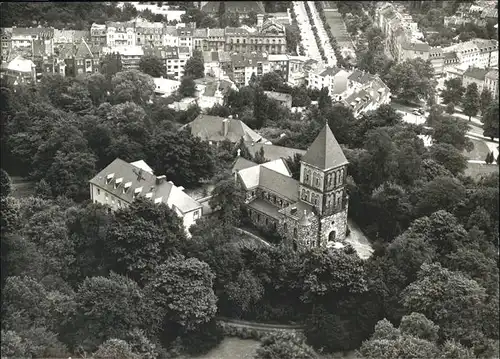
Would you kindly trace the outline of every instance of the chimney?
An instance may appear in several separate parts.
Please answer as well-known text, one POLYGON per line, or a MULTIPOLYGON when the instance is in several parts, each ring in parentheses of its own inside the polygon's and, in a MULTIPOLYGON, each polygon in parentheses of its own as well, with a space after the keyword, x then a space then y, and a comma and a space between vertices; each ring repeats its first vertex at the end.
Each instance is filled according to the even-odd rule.
POLYGON ((223 124, 223 136, 227 136, 229 128, 229 126, 230 118, 229 118, 222 120, 223 124))
POLYGON ((257 26, 259 29, 262 28, 264 15, 262 14, 258 14, 257 17, 257 26))
POLYGON ((160 175, 162 176, 157 176, 156 179, 156 185, 160 185, 162 183, 166 180, 166 176, 164 175, 160 175))

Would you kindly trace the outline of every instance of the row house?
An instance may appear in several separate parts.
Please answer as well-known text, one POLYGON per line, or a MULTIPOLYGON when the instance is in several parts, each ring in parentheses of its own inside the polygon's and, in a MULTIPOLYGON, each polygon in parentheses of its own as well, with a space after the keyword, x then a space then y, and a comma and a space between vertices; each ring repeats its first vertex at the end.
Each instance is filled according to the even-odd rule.
POLYGON ((137 69, 139 68, 139 63, 141 59, 144 55, 144 51, 142 46, 115 46, 113 47, 109 47, 103 48, 103 54, 118 53, 120 54, 123 68, 124 70, 137 69))
POLYGON ((484 88, 488 89, 489 91, 495 99, 499 99, 499 73, 498 69, 495 69, 491 70, 485 75, 484 88))
POLYGON ((455 53, 461 65, 483 68, 498 67, 498 41, 493 39, 489 40, 483 39, 472 39, 472 40, 447 47, 442 50, 446 53, 455 53))
POLYGON ((185 26, 187 27, 182 27, 177 29, 178 46, 181 47, 185 48, 185 47, 189 48, 189 52, 192 52, 193 46, 193 36, 195 28, 191 26, 185 26))
POLYGON ((91 25, 90 32, 90 44, 93 46, 106 46, 107 42, 107 28, 105 24, 98 24, 94 23, 91 25))
POLYGON ((193 48, 200 51, 224 51, 226 42, 225 39, 225 29, 217 28, 212 29, 206 28, 208 29, 195 29, 193 33, 193 48))
POLYGON ((176 186, 172 181, 168 181, 165 175, 156 176, 151 168, 142 160, 130 163, 117 158, 89 181, 90 189, 90 198, 93 203, 99 203, 108 207, 109 211, 114 211, 129 207, 137 198, 142 197, 152 201, 156 204, 165 204, 170 208, 182 219, 184 227, 188 236, 190 227, 203 215, 203 205, 184 192, 184 188, 180 186, 176 186))
POLYGON ((257 51, 262 52, 266 52, 270 54, 285 54, 287 51, 285 30, 284 26, 271 20, 268 20, 260 26, 258 26, 258 31, 250 32, 243 28, 225 28, 226 46, 226 51, 249 52, 257 51))
POLYGON ((131 22, 106 22, 106 44, 108 47, 123 46, 136 46, 135 37, 135 22, 129 21, 131 22))
POLYGON ((229 73, 232 80, 238 86, 248 86, 253 75, 255 75, 257 79, 266 73, 271 72, 271 67, 266 55, 256 53, 248 54, 238 54, 240 53, 231 55, 231 61, 229 73))
POLYGON ((175 26, 165 26, 163 30, 163 34, 162 43, 163 46, 168 46, 175 47, 179 46, 179 40, 177 36, 177 27, 175 26))
POLYGON ((135 32, 135 41, 136 45, 141 46, 147 45, 154 46, 163 46, 163 35, 164 27, 162 23, 156 22, 154 23, 142 21, 136 23, 135 32))
POLYGON ((184 71, 187 60, 192 56, 188 47, 183 47, 163 46, 161 47, 143 47, 144 55, 152 55, 157 57, 161 59, 163 64, 166 71, 166 76, 172 77, 176 80, 180 80, 184 75, 184 71))
POLYGON ((92 44, 90 41, 91 37, 90 35, 90 31, 86 30, 62 30, 54 29, 54 45, 66 43, 79 43, 83 38, 88 42, 86 43, 92 44))
POLYGON ((84 74, 88 74, 98 72, 100 71, 100 53, 92 51, 86 41, 82 39, 79 44, 63 44, 58 50, 57 58, 63 62, 65 66, 62 67, 62 71, 60 66, 58 71, 55 67, 53 72, 58 72, 66 76, 72 76, 72 77, 84 74))
POLYGON ((3 28, 0 39, 1 43, 2 58, 6 59, 10 51, 18 49, 33 49, 33 41, 43 41, 45 47, 48 54, 52 55, 54 51, 54 29, 50 28, 37 27, 35 28, 20 28, 15 27, 11 28, 3 28))

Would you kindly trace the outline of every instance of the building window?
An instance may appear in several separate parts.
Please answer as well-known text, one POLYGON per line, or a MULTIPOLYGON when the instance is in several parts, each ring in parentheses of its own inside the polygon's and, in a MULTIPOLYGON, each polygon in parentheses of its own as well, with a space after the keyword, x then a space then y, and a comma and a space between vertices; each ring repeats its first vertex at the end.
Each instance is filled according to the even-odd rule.
POLYGON ((194 218, 196 221, 199 217, 199 211, 198 210, 194 212, 194 218))
POLYGON ((118 207, 121 208, 121 202, 122 201, 118 200, 118 207))
POLYGON ((105 202, 108 202, 108 195, 109 194, 105 193, 105 202))
POLYGON ((293 233, 294 238, 297 238, 298 236, 298 232, 297 228, 294 228, 293 233))
POLYGON ((285 221, 284 226, 284 231, 287 232, 287 224, 285 221))
POLYGON ((97 189, 97 195, 100 195, 100 189, 97 189))

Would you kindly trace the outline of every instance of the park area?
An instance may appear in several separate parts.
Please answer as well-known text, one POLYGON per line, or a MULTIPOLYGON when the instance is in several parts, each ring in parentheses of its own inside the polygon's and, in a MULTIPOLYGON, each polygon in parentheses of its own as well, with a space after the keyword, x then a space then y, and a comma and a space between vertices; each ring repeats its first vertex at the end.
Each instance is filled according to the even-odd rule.
POLYGON ((336 39, 338 43, 341 48, 348 48, 354 50, 354 47, 351 40, 350 36, 347 31, 346 27, 341 15, 338 10, 334 2, 330 1, 322 1, 323 5, 324 12, 326 20, 330 27, 330 30, 332 34, 336 39))

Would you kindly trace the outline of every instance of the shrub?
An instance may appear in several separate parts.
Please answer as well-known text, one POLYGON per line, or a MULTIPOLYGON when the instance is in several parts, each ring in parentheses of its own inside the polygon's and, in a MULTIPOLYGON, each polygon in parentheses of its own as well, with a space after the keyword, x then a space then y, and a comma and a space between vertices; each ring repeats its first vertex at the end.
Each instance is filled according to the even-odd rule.
POLYGON ((213 348, 220 344, 224 337, 224 330, 214 319, 212 321, 203 325, 196 330, 192 331, 188 331, 181 336, 182 344, 186 352, 191 355, 197 355, 204 354, 213 348))

